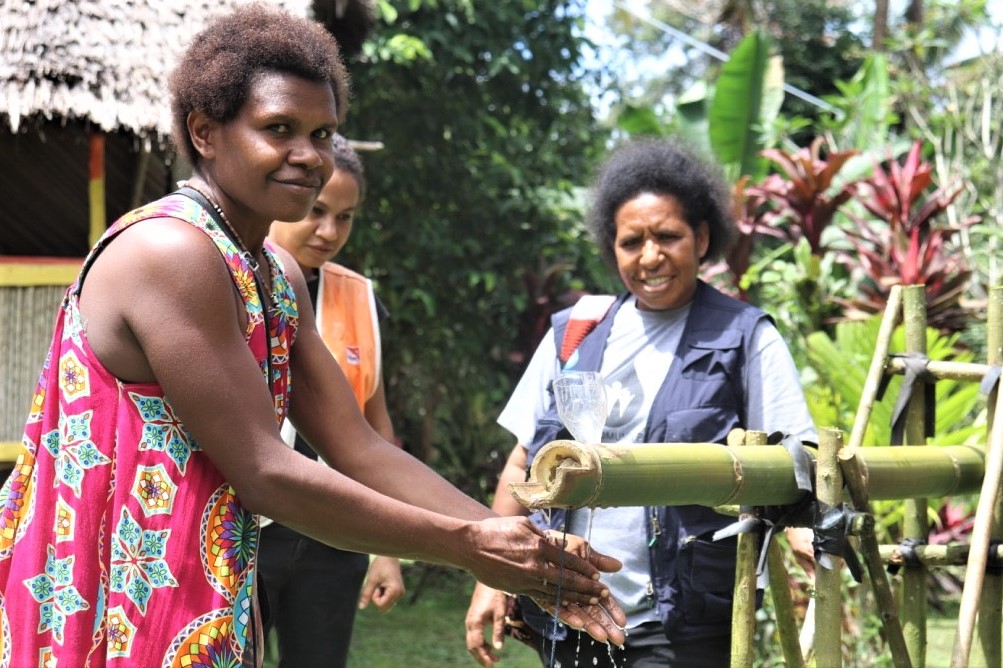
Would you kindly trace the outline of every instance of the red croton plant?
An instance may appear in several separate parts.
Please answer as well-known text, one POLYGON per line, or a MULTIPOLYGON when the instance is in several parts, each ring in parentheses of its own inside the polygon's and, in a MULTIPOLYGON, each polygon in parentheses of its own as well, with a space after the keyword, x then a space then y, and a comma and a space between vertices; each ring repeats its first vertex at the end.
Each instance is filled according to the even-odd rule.
POLYGON ((887 169, 875 164, 872 176, 858 184, 856 199, 873 217, 850 214, 856 226, 847 232, 856 253, 843 253, 843 259, 851 268, 860 267, 867 276, 860 289, 861 296, 846 305, 849 310, 868 314, 882 312, 891 286, 896 284, 911 285, 924 284, 927 297, 927 316, 930 326, 947 331, 958 331, 964 327, 967 314, 960 301, 971 273, 962 254, 951 251, 947 243, 951 236, 979 220, 974 217, 963 221, 959 227, 938 226, 933 223, 963 191, 961 184, 937 188, 923 199, 924 195, 933 184, 932 166, 923 160, 921 143, 916 141, 902 163, 889 159, 887 169))
POLYGON ((832 152, 824 157, 820 154, 824 140, 818 136, 809 147, 791 154, 779 149, 767 149, 761 153, 785 173, 772 173, 759 185, 746 188, 747 196, 760 198, 771 203, 774 209, 762 219, 767 228, 795 243, 802 237, 808 242, 813 256, 820 257, 824 252, 822 234, 833 221, 837 211, 854 195, 855 185, 852 181, 837 186, 836 177, 849 159, 859 152, 854 150, 832 152))

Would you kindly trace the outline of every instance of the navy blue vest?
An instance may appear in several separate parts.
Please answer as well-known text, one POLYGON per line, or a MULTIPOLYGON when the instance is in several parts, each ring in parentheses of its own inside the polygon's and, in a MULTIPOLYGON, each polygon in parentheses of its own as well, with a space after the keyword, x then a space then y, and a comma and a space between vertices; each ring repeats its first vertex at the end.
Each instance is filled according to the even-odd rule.
MULTIPOLYGON (((758 309, 727 296, 701 281, 698 285, 676 355, 655 398, 645 428, 644 443, 724 443, 730 430, 745 425, 745 374, 755 327, 768 316, 758 309)), ((713 532, 735 521, 704 506, 646 507, 653 596, 669 640, 683 642, 729 635, 736 560, 736 538, 711 542, 713 532)), ((630 295, 621 295, 606 316, 582 342, 564 370, 599 371, 615 313, 630 295)), ((550 410, 539 422, 528 453, 528 465, 543 446, 554 440, 571 437, 562 426, 552 400, 550 410)), ((535 513, 531 518, 545 528, 563 529, 567 512, 553 508, 547 522, 543 513, 535 513)), ((552 318, 558 349, 571 311, 567 308, 552 318)), ((542 632, 544 628, 531 613, 526 620, 542 632)))

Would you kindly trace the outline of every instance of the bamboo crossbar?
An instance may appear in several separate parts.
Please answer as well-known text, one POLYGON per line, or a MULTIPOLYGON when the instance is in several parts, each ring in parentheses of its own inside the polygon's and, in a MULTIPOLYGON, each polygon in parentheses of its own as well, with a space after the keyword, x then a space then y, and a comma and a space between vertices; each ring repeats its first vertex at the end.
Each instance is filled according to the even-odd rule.
MULTIPOLYGON (((980 382, 990 368, 988 364, 951 361, 931 360, 926 365, 926 370, 937 379, 948 379, 962 381, 980 382)), ((893 374, 903 374, 906 368, 904 359, 891 357, 887 360, 886 371, 893 374)))
MULTIPOLYGON (((966 566, 971 546, 967 544, 946 544, 944 545, 919 545, 911 548, 915 557, 923 564, 931 567, 966 566)), ((882 560, 891 565, 908 565, 899 545, 881 545, 879 549, 882 560)), ((997 563, 1003 563, 1003 545, 994 545, 989 553, 990 559, 997 563)))
MULTIPOLYGON (((733 447, 710 443, 635 444, 628 446, 596 444, 590 445, 559 439, 544 446, 533 461, 527 481, 509 484, 515 499, 530 509, 639 506, 650 505, 785 505, 798 501, 802 495, 795 482, 793 461, 784 446, 733 447)), ((858 453, 872 500, 946 496, 973 492, 979 490, 985 467, 983 449, 972 446, 861 447, 858 453)))

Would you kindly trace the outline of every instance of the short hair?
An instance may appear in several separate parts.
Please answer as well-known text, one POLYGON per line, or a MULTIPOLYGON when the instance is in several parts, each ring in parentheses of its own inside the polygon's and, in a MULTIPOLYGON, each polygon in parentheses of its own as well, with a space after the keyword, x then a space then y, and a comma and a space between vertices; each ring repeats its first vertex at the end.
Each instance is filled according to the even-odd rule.
POLYGON ((339 134, 334 134, 332 143, 334 150, 334 162, 335 170, 349 173, 357 183, 360 203, 364 198, 366 185, 364 170, 360 157, 347 139, 339 134))
POLYGON ((730 208, 730 193, 720 172, 676 141, 665 139, 637 139, 620 146, 600 166, 592 187, 590 207, 586 222, 604 260, 615 268, 616 213, 624 203, 643 193, 673 196, 681 204, 686 221, 695 231, 701 222, 707 222, 709 245, 700 262, 721 256, 729 249, 737 234, 730 208))
POLYGON ((319 23, 292 15, 285 11, 254 3, 237 7, 231 12, 217 17, 195 37, 181 56, 169 79, 169 90, 171 95, 172 133, 176 147, 191 164, 195 165, 198 156, 187 130, 187 115, 196 110, 223 124, 235 118, 245 103, 254 78, 262 72, 287 72, 311 81, 329 83, 334 94, 339 122, 343 121, 348 109, 349 81, 336 41, 319 23))

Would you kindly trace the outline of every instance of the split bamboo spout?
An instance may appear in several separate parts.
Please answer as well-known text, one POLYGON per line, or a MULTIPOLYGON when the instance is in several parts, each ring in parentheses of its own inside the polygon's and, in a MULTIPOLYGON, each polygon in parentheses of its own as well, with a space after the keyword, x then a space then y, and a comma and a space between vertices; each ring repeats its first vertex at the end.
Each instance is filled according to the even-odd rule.
MULTIPOLYGON (((534 459, 527 482, 509 484, 516 501, 531 509, 670 505, 783 505, 796 502, 803 495, 796 486, 793 460, 784 446, 734 447, 711 443, 682 444, 589 445, 567 440, 556 440, 545 445, 534 459)), ((904 447, 868 447, 859 449, 871 499, 902 499, 918 497, 938 497, 979 491, 986 464, 982 448, 973 446, 913 446, 904 447)))

